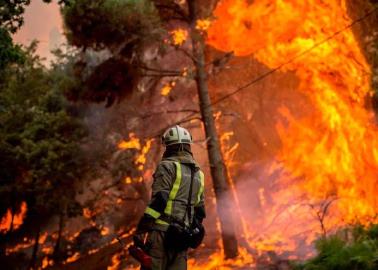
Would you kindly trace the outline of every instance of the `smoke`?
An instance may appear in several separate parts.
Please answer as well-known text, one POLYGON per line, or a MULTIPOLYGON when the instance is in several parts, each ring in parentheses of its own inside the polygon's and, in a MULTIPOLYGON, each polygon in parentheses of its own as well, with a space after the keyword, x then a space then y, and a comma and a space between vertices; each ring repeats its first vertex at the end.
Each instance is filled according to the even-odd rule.
POLYGON ((54 1, 49 4, 43 3, 42 0, 33 0, 26 9, 24 16, 24 25, 14 36, 15 41, 24 45, 28 45, 34 40, 40 41, 37 50, 37 54, 44 58, 48 64, 53 58, 51 50, 55 49, 64 43, 65 39, 62 26, 62 18, 59 9, 59 5, 54 1))
POLYGON ((310 208, 310 201, 303 192, 294 186, 287 186, 283 184, 285 178, 292 180, 290 175, 286 173, 282 164, 274 160, 268 161, 246 163, 241 170, 241 174, 237 179, 236 190, 243 221, 247 230, 245 236, 251 248, 258 250, 260 252, 272 251, 286 259, 294 256, 302 259, 312 255, 314 251, 312 243, 321 233, 321 229, 320 224, 316 217, 314 210, 310 208))

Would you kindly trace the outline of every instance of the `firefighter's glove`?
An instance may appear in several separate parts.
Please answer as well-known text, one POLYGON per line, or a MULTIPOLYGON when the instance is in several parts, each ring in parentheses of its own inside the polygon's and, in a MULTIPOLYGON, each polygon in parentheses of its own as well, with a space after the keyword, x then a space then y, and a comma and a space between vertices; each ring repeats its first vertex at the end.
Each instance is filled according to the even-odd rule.
POLYGON ((155 222, 155 219, 149 215, 145 213, 139 222, 136 229, 136 234, 143 234, 151 230, 155 222))
POLYGON ((206 218, 206 214, 204 206, 199 206, 194 208, 194 217, 198 222, 202 224, 204 218, 206 218))

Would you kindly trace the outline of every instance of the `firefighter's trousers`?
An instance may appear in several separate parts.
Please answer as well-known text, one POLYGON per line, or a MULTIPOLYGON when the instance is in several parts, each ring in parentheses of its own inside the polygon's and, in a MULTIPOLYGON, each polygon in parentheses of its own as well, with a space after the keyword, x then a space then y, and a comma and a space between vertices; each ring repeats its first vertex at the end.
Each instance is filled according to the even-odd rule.
POLYGON ((149 233, 147 239, 147 246, 149 246, 149 250, 148 254, 152 257, 152 270, 187 270, 187 252, 185 251, 178 253, 174 251, 166 250, 164 246, 164 242, 165 232, 155 230, 150 232, 149 233))

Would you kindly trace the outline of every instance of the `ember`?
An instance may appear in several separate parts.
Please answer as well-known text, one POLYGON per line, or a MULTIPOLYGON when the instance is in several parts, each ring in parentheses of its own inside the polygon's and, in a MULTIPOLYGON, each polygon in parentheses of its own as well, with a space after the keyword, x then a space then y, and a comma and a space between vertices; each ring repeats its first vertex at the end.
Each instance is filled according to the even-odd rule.
POLYGON ((173 44, 179 46, 181 45, 187 40, 188 34, 187 30, 183 29, 178 29, 171 31, 172 39, 173 44))

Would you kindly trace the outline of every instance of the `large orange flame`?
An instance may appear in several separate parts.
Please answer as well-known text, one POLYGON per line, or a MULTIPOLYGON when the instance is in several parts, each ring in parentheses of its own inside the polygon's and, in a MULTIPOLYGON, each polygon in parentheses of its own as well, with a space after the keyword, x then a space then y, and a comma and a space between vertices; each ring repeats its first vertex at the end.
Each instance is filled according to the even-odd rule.
MULTIPOLYGON (((232 51, 239 56, 252 55, 260 62, 273 69, 287 62, 279 71, 295 73, 300 81, 298 89, 312 104, 312 108, 295 117, 286 107, 279 108, 286 121, 276 124, 283 145, 277 155, 278 164, 272 165, 271 172, 280 166, 285 172, 280 180, 280 185, 286 188, 275 194, 272 200, 286 202, 291 201, 294 196, 306 200, 313 206, 318 205, 317 213, 326 211, 328 229, 334 229, 356 221, 366 223, 377 220, 378 206, 378 149, 377 128, 372 111, 366 108, 366 101, 371 97, 370 77, 371 71, 361 51, 358 43, 351 29, 344 28, 351 23, 348 13, 346 0, 321 1, 317 0, 283 0, 222 0, 218 5, 214 14, 216 18, 208 32, 208 43, 218 49, 225 51, 232 51), (288 61, 342 29, 345 29, 336 36, 293 61, 288 61)), ((268 237, 253 244, 258 248, 277 251, 296 248, 287 238, 286 246, 281 242, 285 237, 281 230, 271 231, 268 237), (282 243, 280 248, 276 248, 278 243, 282 243)), ((299 213, 308 218, 310 209, 297 210, 294 206, 279 218, 300 219, 299 213)), ((260 189, 259 194, 260 205, 265 205, 264 189, 260 189)), ((271 209, 273 214, 269 219, 273 222, 282 209, 271 209)), ((314 240, 314 234, 308 240, 314 240)))

